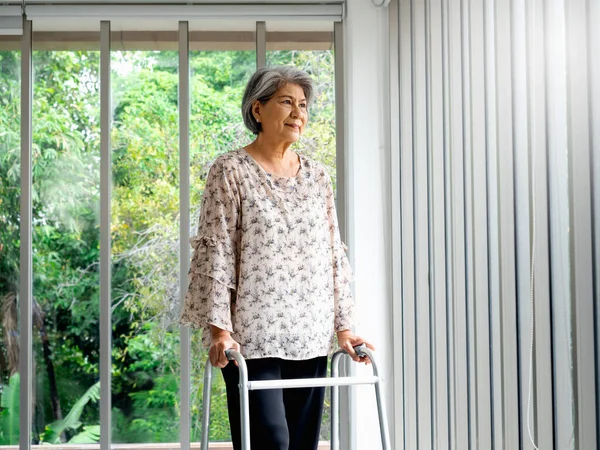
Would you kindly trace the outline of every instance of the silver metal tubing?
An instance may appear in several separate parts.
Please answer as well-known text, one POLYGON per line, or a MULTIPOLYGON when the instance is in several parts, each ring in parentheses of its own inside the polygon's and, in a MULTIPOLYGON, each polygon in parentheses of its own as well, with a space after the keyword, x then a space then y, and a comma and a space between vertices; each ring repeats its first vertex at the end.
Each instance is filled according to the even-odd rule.
POLYGON ((369 357, 372 365, 373 373, 379 380, 375 383, 375 389, 380 425, 380 429, 382 445, 383 450, 391 450, 387 419, 387 417, 385 413, 384 398, 381 387, 381 379, 379 376, 377 365, 373 354, 371 350, 365 347, 361 350, 369 357))
MULTIPOLYGON (((190 219, 190 187, 189 140, 190 106, 189 45, 188 22, 179 22, 179 135, 180 203, 179 207, 180 217, 180 245, 179 249, 180 255, 179 266, 180 303, 183 308, 188 287, 189 254, 190 250, 189 241, 190 219)), ((182 325, 180 329, 180 415, 180 434, 181 450, 190 450, 190 425, 191 373, 190 328, 182 325)))
POLYGON ((101 129, 100 208, 100 335, 100 423, 102 424, 100 434, 100 450, 110 450, 112 439, 112 422, 111 418, 112 402, 111 391, 112 381, 112 333, 111 300, 111 212, 112 181, 111 122, 112 117, 111 98, 111 21, 101 21, 100 83, 101 129))
POLYGON ((340 377, 336 379, 332 377, 320 378, 296 379, 278 380, 248 381, 248 391, 259 390, 268 390, 279 389, 298 388, 319 387, 342 386, 373 384, 379 382, 378 377, 374 376, 364 376, 360 377, 340 377))
MULTIPOLYGON (((335 117, 336 175, 337 179, 335 196, 340 238, 349 246, 348 255, 350 265, 354 268, 354 243, 352 239, 354 226, 352 204, 349 200, 353 197, 353 152, 348 144, 347 127, 348 123, 346 106, 348 94, 346 83, 346 51, 344 21, 335 21, 334 26, 333 41, 334 47, 334 73, 335 117)), ((345 418, 342 427, 344 431, 342 441, 338 443, 348 450, 356 450, 355 446, 356 436, 355 432, 356 414, 353 407, 355 403, 355 395, 351 389, 346 389, 343 393, 339 406, 339 414, 345 418)), ((345 375, 353 375, 353 366, 349 365, 343 369, 345 375)))
POLYGON ((266 23, 263 21, 257 21, 256 24, 256 63, 257 69, 260 69, 266 67, 266 23))
POLYGON ((248 375, 247 366, 245 360, 241 354, 234 350, 227 350, 226 353, 229 360, 233 360, 237 362, 240 376, 239 384, 240 398, 240 412, 241 430, 242 450, 250 450, 250 436, 249 413, 248 375))
MULTIPOLYGON (((249 390, 254 390, 317 386, 331 386, 332 390, 331 417, 331 450, 339 450, 339 385, 373 384, 375 388, 380 425, 380 430, 383 450, 391 450, 387 420, 381 386, 382 381, 379 376, 373 353, 364 345, 353 348, 359 356, 367 356, 371 360, 373 371, 373 376, 357 377, 338 377, 339 371, 339 362, 342 355, 347 354, 345 350, 339 349, 333 353, 331 363, 331 378, 279 380, 257 381, 249 382, 247 366, 244 357, 238 352, 234 350, 226 350, 227 359, 236 361, 239 371, 240 410, 242 450, 250 450, 249 390)), ((210 389, 212 368, 209 359, 205 367, 203 416, 202 421, 203 433, 202 437, 201 450, 208 450, 208 426, 210 410, 210 389)))
MULTIPOLYGON (((331 388, 331 450, 339 450, 339 405, 339 386, 333 385, 331 388)), ((345 352, 339 348, 332 356, 331 365, 331 378, 337 378, 339 373, 339 362, 341 357, 345 352)))
POLYGON ((209 436, 209 423, 211 398, 212 376, 212 366, 208 358, 205 365, 204 377, 203 400, 202 426, 201 445, 201 450, 208 450, 209 436))
POLYGON ((21 64, 21 189, 20 210, 21 214, 20 231, 20 342, 20 358, 19 366, 21 380, 20 399, 20 432, 19 441, 21 450, 29 450, 31 446, 31 440, 33 409, 31 400, 33 392, 32 321, 32 237, 32 113, 33 96, 32 61, 32 22, 24 19, 23 27, 21 64))

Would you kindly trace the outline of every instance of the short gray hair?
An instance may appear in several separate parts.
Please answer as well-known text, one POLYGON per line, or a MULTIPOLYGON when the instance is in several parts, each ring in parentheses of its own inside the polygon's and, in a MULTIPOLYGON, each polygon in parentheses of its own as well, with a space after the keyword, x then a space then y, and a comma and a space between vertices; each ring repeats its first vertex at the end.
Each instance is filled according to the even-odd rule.
POLYGON ((245 126, 254 134, 258 135, 261 130, 261 124, 257 122, 252 112, 252 106, 254 102, 258 100, 263 104, 270 100, 281 87, 288 83, 299 85, 303 90, 306 99, 307 105, 311 104, 314 94, 314 90, 311 78, 307 73, 293 66, 282 65, 280 66, 272 66, 259 69, 253 74, 245 89, 242 102, 242 114, 245 126))

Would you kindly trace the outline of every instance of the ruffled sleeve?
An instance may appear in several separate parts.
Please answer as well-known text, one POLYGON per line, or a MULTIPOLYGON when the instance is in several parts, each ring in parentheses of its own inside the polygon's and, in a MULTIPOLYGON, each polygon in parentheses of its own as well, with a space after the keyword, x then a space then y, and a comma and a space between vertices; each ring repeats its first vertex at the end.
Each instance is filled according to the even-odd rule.
POLYGON ((239 196, 232 169, 227 169, 218 159, 209 172, 204 191, 197 235, 189 239, 193 250, 188 277, 188 290, 180 318, 180 323, 197 328, 204 328, 209 324, 232 332, 231 306, 233 293, 237 288, 238 247, 239 237, 238 230, 239 196))
POLYGON ((230 289, 235 290, 237 282, 236 265, 236 253, 234 247, 224 239, 220 240, 213 236, 201 236, 197 235, 189 239, 193 249, 193 256, 190 267, 188 278, 190 282, 199 275, 205 275, 211 278, 230 289))
POLYGON ((336 332, 352 328, 354 324, 354 304, 351 287, 351 283, 353 280, 353 273, 346 254, 347 248, 345 244, 341 241, 335 206, 335 202, 333 190, 330 178, 326 175, 326 186, 327 190, 326 197, 327 210, 332 246, 332 257, 334 284, 334 300, 335 316, 334 329, 336 332))

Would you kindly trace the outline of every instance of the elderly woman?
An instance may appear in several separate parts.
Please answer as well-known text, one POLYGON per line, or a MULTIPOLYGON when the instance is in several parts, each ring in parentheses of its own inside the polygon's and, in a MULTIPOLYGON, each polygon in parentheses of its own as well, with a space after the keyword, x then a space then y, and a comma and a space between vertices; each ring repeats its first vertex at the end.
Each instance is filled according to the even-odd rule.
MULTIPOLYGON (((189 288, 181 319, 181 323, 204 328, 203 337, 212 365, 221 368, 227 388, 228 406, 234 449, 240 449, 240 430, 238 372, 237 366, 227 360, 224 351, 231 348, 240 351, 246 359, 250 380, 263 380, 320 377, 326 376, 327 356, 332 351, 336 333, 338 344, 356 361, 369 362, 358 357, 352 347, 366 341, 352 333, 353 301, 351 295, 351 270, 339 234, 331 180, 323 166, 289 149, 304 132, 313 95, 312 79, 305 73, 291 66, 277 66, 258 70, 249 81, 244 94, 242 108, 244 123, 257 137, 250 145, 217 158, 209 172, 204 193, 197 236, 192 239, 194 251, 189 276, 189 288)), ((251 447, 262 450, 308 450, 317 448, 325 388, 250 391, 251 447)))

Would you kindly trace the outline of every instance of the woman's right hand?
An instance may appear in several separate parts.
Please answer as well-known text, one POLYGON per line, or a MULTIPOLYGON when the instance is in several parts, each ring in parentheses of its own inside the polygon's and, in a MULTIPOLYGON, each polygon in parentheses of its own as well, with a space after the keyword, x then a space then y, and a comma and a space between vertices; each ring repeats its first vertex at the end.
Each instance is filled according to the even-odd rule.
POLYGON ((240 350, 240 345, 231 336, 230 332, 211 325, 211 345, 209 349, 209 358, 212 366, 219 368, 224 368, 229 362, 225 353, 225 350, 233 349, 239 352, 240 350))

